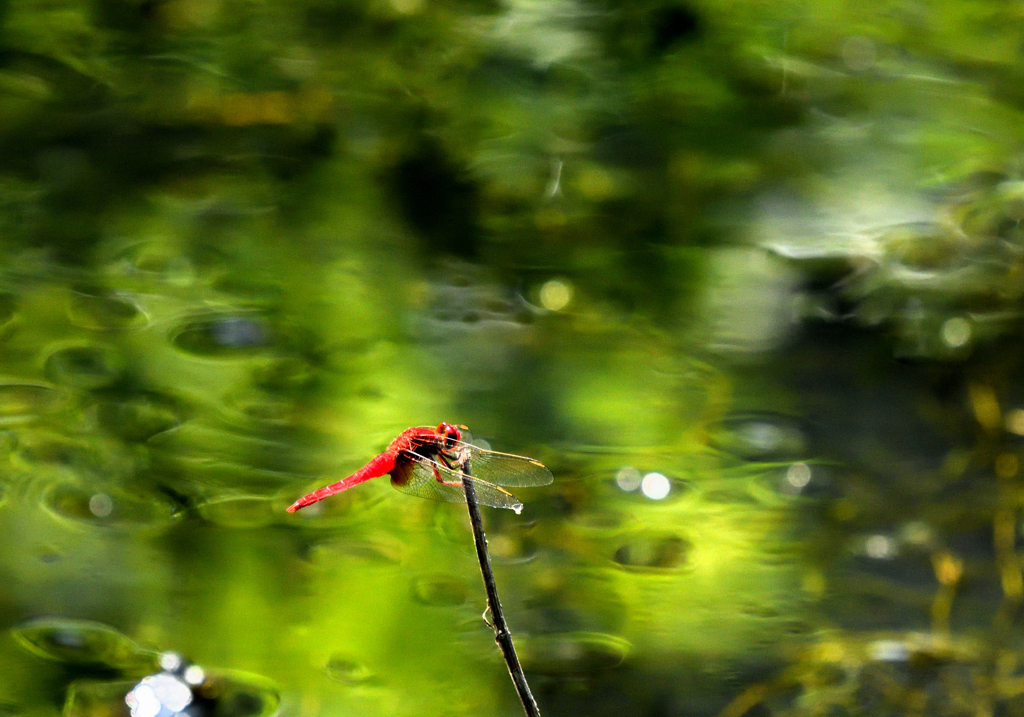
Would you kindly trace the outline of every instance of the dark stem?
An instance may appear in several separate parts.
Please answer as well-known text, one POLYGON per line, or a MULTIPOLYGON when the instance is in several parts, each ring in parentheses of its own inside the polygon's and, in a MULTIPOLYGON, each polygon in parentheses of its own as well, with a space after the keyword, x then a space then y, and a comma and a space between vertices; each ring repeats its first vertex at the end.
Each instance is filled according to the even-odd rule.
MULTIPOLYGON (((491 566, 482 520, 472 480, 464 480, 463 483, 472 526, 478 560, 486 592, 488 607, 492 616, 495 639, 502 652, 513 682, 528 717, 540 717, 540 713, 516 654, 511 635, 506 623, 500 603, 497 589, 491 566)), ((460 467, 465 475, 472 476, 468 457, 460 467)))

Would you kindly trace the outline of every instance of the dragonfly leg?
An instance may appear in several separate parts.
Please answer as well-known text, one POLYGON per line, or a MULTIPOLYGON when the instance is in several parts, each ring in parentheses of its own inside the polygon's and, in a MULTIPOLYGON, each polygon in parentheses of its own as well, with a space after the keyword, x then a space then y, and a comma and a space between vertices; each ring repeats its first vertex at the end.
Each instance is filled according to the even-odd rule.
POLYGON ((489 629, 494 629, 494 625, 489 615, 491 611, 490 605, 488 605, 482 614, 482 618, 489 629))
MULTIPOLYGON (((462 481, 445 481, 435 465, 432 470, 437 481, 445 485, 454 487, 458 486, 462 486, 462 481)), ((455 470, 449 458, 442 453, 438 453, 438 457, 447 468, 455 470)))

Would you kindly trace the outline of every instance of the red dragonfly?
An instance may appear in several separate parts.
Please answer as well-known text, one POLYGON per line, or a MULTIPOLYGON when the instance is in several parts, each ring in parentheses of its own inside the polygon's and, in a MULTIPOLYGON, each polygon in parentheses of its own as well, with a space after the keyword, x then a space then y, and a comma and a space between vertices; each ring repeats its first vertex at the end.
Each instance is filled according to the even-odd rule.
POLYGON ((518 514, 523 507, 516 497, 499 486, 516 487, 544 486, 553 482, 553 476, 549 469, 539 462, 526 457, 487 450, 462 440, 463 436, 459 428, 446 422, 434 427, 413 427, 405 430, 390 444, 385 452, 375 457, 362 468, 341 481, 319 489, 299 499, 286 510, 292 512, 376 477, 390 474, 392 485, 398 490, 421 497, 455 503, 466 503, 463 480, 472 480, 480 505, 514 510, 518 514), (468 458, 474 476, 467 476, 460 469, 468 458))

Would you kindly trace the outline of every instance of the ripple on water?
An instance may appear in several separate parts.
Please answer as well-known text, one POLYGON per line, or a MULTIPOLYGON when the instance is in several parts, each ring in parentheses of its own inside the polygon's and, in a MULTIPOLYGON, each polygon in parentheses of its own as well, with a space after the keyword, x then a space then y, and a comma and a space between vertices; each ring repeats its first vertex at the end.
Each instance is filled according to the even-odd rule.
POLYGON ((192 318, 171 332, 170 339, 174 346, 185 353, 206 358, 227 359, 245 357, 263 352, 272 344, 272 331, 264 320, 255 313, 224 313, 192 318))
POLYGON ((102 346, 90 344, 67 346, 53 350, 45 360, 45 371, 47 378, 57 384, 79 389, 89 390, 103 388, 111 385, 118 379, 122 371, 121 362, 111 349, 102 346))
POLYGON ((324 666, 327 675, 334 681, 350 686, 370 684, 376 681, 374 674, 365 664, 343 653, 334 653, 328 659, 324 666))
POLYGON ((158 434, 176 427, 184 421, 184 412, 172 398, 156 393, 145 393, 128 396, 115 396, 100 404, 98 411, 98 417, 102 427, 121 438, 130 441, 145 441, 158 434))
POLYGON ((257 304, 263 306, 279 306, 283 303, 285 296, 285 291, 283 287, 277 284, 254 282, 244 277, 234 276, 223 276, 213 280, 212 287, 217 291, 235 297, 249 304, 257 304))
POLYGON ((42 502, 44 509, 59 520, 82 526, 125 531, 161 531, 174 523, 178 516, 175 506, 162 498, 151 494, 136 495, 117 488, 103 490, 88 488, 69 482, 51 484, 43 493, 42 502))
POLYGON ((515 355, 516 345, 529 333, 534 316, 533 312, 517 294, 493 280, 485 269, 468 263, 451 263, 441 266, 442 278, 423 287, 419 309, 410 316, 409 328, 416 337, 430 346, 430 350, 437 353, 449 371, 459 374, 461 386, 483 387, 492 385, 495 373, 507 370, 515 355))
POLYGON ((797 497, 812 498, 821 498, 831 496, 833 489, 835 467, 798 461, 771 469, 753 477, 749 481, 750 492, 763 504, 770 505, 788 502, 797 497))
POLYGON ((507 332, 515 331, 532 322, 533 316, 521 298, 492 280, 484 269, 468 263, 450 263, 442 267, 444 277, 426 287, 425 305, 419 315, 415 328, 420 335, 429 340, 447 340, 473 332, 497 330, 507 332))
POLYGON ((492 559, 507 564, 517 564, 529 562, 537 556, 538 548, 536 540, 525 531, 506 530, 495 532, 487 537, 492 559))
POLYGON ((109 267, 114 273, 133 279, 141 279, 145 284, 161 283, 179 287, 190 286, 195 280, 195 270, 190 261, 171 247, 165 246, 157 242, 140 242, 123 249, 109 267))
POLYGON ((886 227, 879 236, 878 241, 885 251, 886 258, 892 265, 904 268, 909 271, 925 274, 947 271, 961 267, 966 262, 963 250, 965 243, 963 235, 941 224, 925 222, 913 222, 886 227))
POLYGON ((312 386, 316 379, 317 371, 307 360, 294 356, 282 356, 269 359, 253 370, 253 385, 265 391, 280 393, 290 393, 296 391, 304 391, 312 386))
POLYGON ((613 561, 623 568, 634 570, 654 571, 673 570, 686 565, 692 545, 690 541, 674 533, 634 533, 622 537, 612 556, 613 561))
POLYGON ((245 389, 231 393, 225 396, 222 403, 225 419, 237 424, 289 425, 295 417, 295 405, 293 401, 253 387, 246 387, 245 389))
POLYGON ((213 714, 217 717, 270 717, 278 712, 280 705, 280 691, 277 685, 270 680, 259 675, 232 670, 208 671, 206 680, 194 690, 199 697, 215 701, 216 706, 213 714))
POLYGON ((123 680, 110 681, 84 679, 72 682, 67 689, 62 716, 67 717, 97 717, 101 715, 117 716, 122 715, 127 716, 128 711, 125 705, 125 696, 136 686, 136 682, 123 680))
POLYGON ((328 566, 336 562, 355 559, 362 562, 394 566, 400 564, 405 555, 407 545, 390 535, 380 534, 370 536, 360 541, 345 536, 316 542, 308 547, 307 558, 312 564, 328 566))
POLYGON ((17 298, 14 294, 0 290, 0 339, 5 338, 11 334, 10 329, 16 324, 17 308, 17 298))
POLYGON ((250 495, 231 495, 212 499, 198 506, 198 512, 205 520, 221 526, 233 528, 257 528, 270 525, 281 517, 280 509, 274 497, 250 495))
POLYGON ((288 434, 265 431, 247 431, 205 414, 152 436, 147 443, 167 466, 173 466, 178 472, 175 485, 181 486, 181 492, 194 493, 207 499, 219 493, 234 492, 242 489, 251 494, 269 494, 283 489, 313 472, 296 475, 296 471, 315 465, 319 456, 288 434))
POLYGON ((735 414, 724 419, 712 438, 717 447, 742 459, 763 461, 802 457, 807 449, 807 440, 804 430, 794 418, 780 414, 769 412, 752 412, 754 413, 735 414))
POLYGON ((629 517, 626 513, 606 509, 596 508, 596 509, 576 511, 571 516, 572 524, 585 534, 595 536, 599 536, 612 533, 628 523, 629 517))
POLYGON ((32 421, 56 403, 56 392, 50 385, 30 383, 2 382, 0 386, 0 425, 18 424, 32 421))
POLYGON ((592 632, 566 632, 523 636, 517 640, 523 665, 527 671, 547 675, 570 676, 598 673, 619 666, 630 654, 632 647, 627 640, 611 634, 592 632))
POLYGON ((26 430, 18 433, 12 446, 22 460, 35 466, 46 464, 65 466, 94 466, 99 460, 97 444, 69 437, 65 435, 45 430, 26 430))
POLYGON ((133 300, 127 296, 117 294, 101 288, 79 287, 70 293, 67 312, 69 319, 74 325, 93 330, 124 330, 144 327, 148 322, 148 318, 133 300))
POLYGON ((143 651, 136 643, 113 627, 93 621, 54 617, 30 619, 11 628, 11 635, 20 646, 39 657, 69 664, 103 666, 121 669, 145 663, 152 659, 148 651, 143 651))
POLYGON ((433 607, 453 607, 461 605, 466 601, 469 595, 469 589, 464 579, 456 575, 444 574, 429 574, 418 576, 412 580, 412 597, 421 604, 433 607))

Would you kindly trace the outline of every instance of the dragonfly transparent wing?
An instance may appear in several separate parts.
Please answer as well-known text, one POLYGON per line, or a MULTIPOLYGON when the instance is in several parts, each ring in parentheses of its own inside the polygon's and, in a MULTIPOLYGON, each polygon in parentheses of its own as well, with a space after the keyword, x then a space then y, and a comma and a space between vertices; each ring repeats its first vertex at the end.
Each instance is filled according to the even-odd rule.
POLYGON ((454 503, 466 503, 466 498, 461 481, 465 479, 472 480, 479 504, 491 507, 511 509, 518 513, 522 508, 522 504, 516 497, 499 487, 488 482, 464 475, 455 470, 451 470, 439 462, 416 454, 410 454, 411 461, 402 461, 391 473, 391 482, 396 489, 409 494, 424 498, 454 503), (439 475, 443 481, 458 485, 448 485, 438 480, 439 475))
POLYGON ((553 482, 553 476, 550 470, 540 462, 527 457, 484 449, 471 443, 456 441, 452 452, 467 451, 470 459, 470 468, 473 476, 496 485, 511 487, 531 487, 548 485, 553 482))

